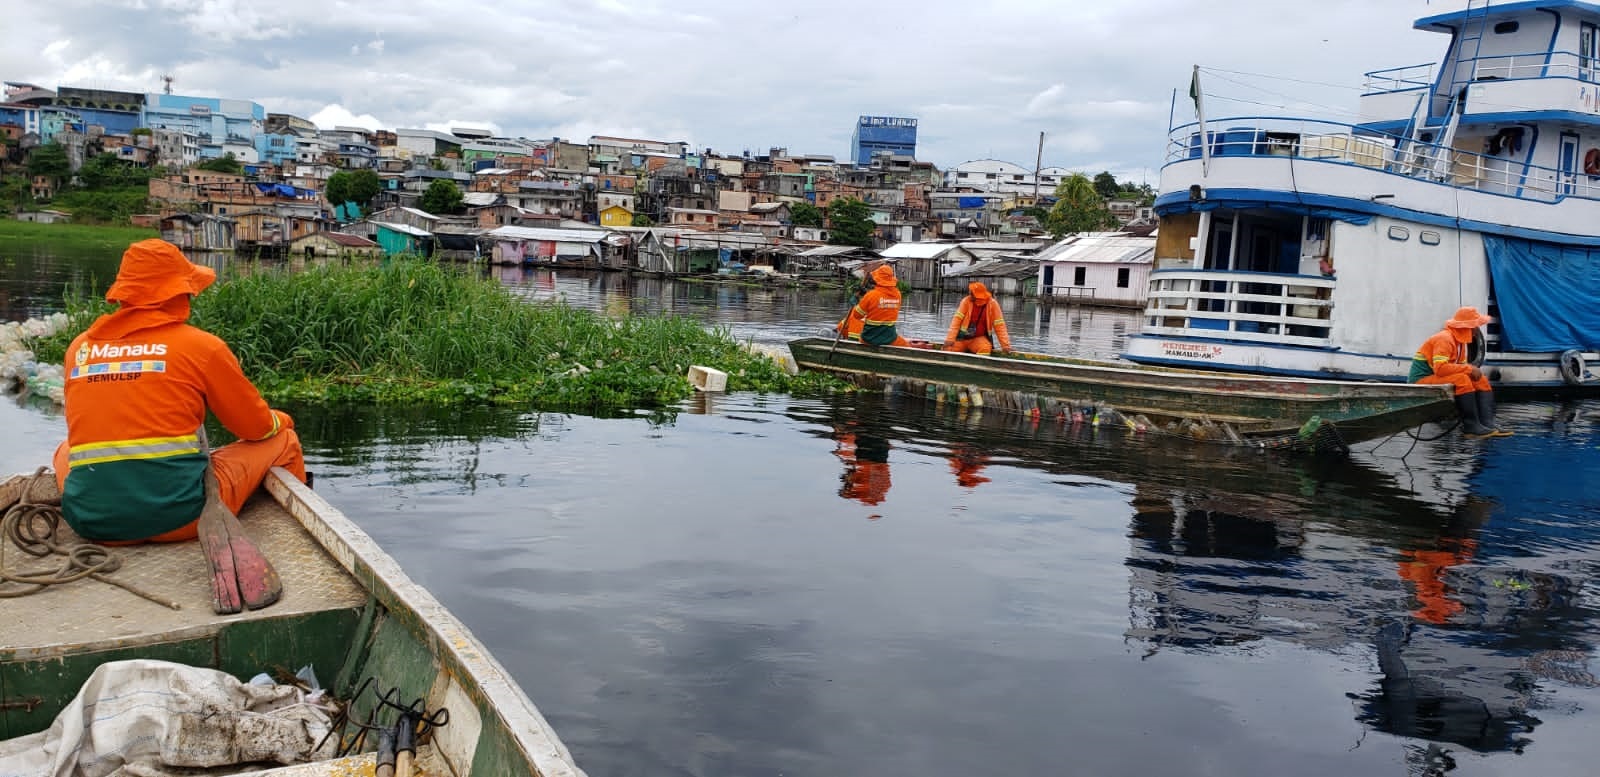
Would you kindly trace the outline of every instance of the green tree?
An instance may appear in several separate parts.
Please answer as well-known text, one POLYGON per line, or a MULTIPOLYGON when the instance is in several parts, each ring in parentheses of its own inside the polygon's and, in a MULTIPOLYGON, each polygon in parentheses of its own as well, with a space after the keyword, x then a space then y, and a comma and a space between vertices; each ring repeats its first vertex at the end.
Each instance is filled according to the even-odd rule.
POLYGON ((90 190, 96 190, 147 186, 152 173, 148 168, 142 168, 119 158, 115 153, 102 153, 89 158, 79 169, 78 178, 81 187, 90 190))
POLYGON ((655 222, 646 214, 641 213, 633 215, 631 225, 635 227, 650 227, 655 226, 655 222))
POLYGON ((420 209, 435 215, 446 215, 461 212, 464 208, 464 200, 461 190, 454 182, 444 179, 435 179, 429 185, 421 196, 419 204, 420 209))
POLYGON ((198 169, 210 171, 242 175, 244 171, 243 166, 232 153, 228 152, 221 157, 207 160, 196 165, 198 169))
POLYGON ((1080 173, 1075 173, 1061 181, 1055 192, 1057 200, 1051 211, 1047 228, 1058 238, 1068 234, 1106 230, 1118 226, 1119 222, 1110 212, 1104 200, 1088 177, 1080 173))
POLYGON ((30 180, 17 174, 0 179, 0 207, 12 212, 31 209, 33 205, 30 180))
POLYGON ((350 175, 350 201, 355 201, 364 211, 383 190, 383 183, 375 171, 368 169, 354 170, 350 175))
POLYGON ((810 203, 798 203, 790 206, 791 218, 791 223, 796 226, 815 227, 820 227, 824 225, 824 214, 821 209, 810 203))
POLYGON ((33 176, 44 176, 59 181, 66 179, 71 174, 70 163, 65 149, 61 144, 53 142, 33 148, 28 161, 28 173, 33 176))
POLYGON ((332 206, 337 207, 352 200, 351 194, 350 175, 347 171, 339 171, 330 175, 325 184, 324 196, 332 206))
POLYGON ((1093 180, 1093 189, 1102 199, 1113 199, 1120 193, 1120 187, 1113 174, 1108 171, 1103 171, 1095 176, 1093 180))
POLYGON ((872 246, 876 225, 871 219, 871 207, 862 200, 851 198, 837 198, 828 203, 827 214, 830 231, 830 243, 842 245, 851 245, 868 248, 872 246))

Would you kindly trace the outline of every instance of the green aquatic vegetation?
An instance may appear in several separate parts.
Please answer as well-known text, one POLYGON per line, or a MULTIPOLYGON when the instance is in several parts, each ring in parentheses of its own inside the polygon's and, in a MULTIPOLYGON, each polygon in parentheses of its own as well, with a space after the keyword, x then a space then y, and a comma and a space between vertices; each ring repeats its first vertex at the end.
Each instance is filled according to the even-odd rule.
MULTIPOLYGON (((842 381, 811 373, 792 376, 769 357, 752 352, 723 329, 709 329, 688 318, 669 316, 611 318, 558 301, 531 302, 517 297, 495 281, 425 261, 401 260, 378 266, 325 266, 297 272, 258 268, 221 281, 194 301, 191 322, 228 341, 247 373, 272 401, 471 404, 490 403, 591 411, 665 406, 693 393, 686 374, 691 363, 727 371, 728 390, 814 394, 848 389, 842 381)), ((109 306, 97 300, 68 299, 75 333, 109 306)), ((36 345, 40 359, 61 360, 70 337, 63 335, 36 345)))
POLYGON ((153 229, 138 227, 64 223, 39 223, 0 218, 0 245, 47 243, 53 249, 63 247, 115 249, 119 253, 131 243, 139 240, 160 237, 159 233, 153 229))

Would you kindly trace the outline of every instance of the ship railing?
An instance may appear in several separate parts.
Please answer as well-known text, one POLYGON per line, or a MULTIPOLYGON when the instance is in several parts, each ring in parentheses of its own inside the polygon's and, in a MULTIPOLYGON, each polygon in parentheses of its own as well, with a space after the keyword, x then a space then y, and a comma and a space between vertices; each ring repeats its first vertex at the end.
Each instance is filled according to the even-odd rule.
POLYGON ((1332 323, 1334 279, 1320 276, 1241 271, 1177 269, 1153 270, 1145 309, 1147 333, 1180 336, 1192 336, 1316 347, 1331 347, 1329 332, 1332 323))
POLYGON ((1310 119, 1267 117, 1232 117, 1208 122, 1204 150, 1197 122, 1176 126, 1169 136, 1167 163, 1200 159, 1206 150, 1212 158, 1285 157, 1335 164, 1353 165, 1429 181, 1442 185, 1543 202, 1556 202, 1566 198, 1600 199, 1600 179, 1581 173, 1581 160, 1573 158, 1571 170, 1528 164, 1524 151, 1531 138, 1498 137, 1487 139, 1485 149, 1496 153, 1480 153, 1379 132, 1347 124, 1310 119))
MULTIPOLYGON (((1521 53, 1489 55, 1462 60, 1466 68, 1455 67, 1451 88, 1443 90, 1446 95, 1454 93, 1456 87, 1473 80, 1564 78, 1595 82, 1600 81, 1600 57, 1588 56, 1572 51, 1531 51, 1521 53), (1468 73, 1471 77, 1464 79, 1460 75, 1468 73)), ((1429 63, 1372 71, 1364 74, 1364 91, 1368 96, 1430 88, 1435 84, 1436 64, 1429 63)))
POLYGON ((1364 87, 1366 93, 1372 94, 1412 90, 1431 87, 1434 82, 1435 63, 1425 63, 1378 70, 1366 73, 1364 87))

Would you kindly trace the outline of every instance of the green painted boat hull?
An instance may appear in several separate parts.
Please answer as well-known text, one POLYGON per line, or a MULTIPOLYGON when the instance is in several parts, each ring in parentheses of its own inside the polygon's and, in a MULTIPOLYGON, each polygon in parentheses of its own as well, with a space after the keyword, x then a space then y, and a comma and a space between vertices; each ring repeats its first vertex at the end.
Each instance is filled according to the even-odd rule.
MULTIPOLYGON (((540 712, 468 629, 339 511, 280 468, 269 474, 265 487, 271 499, 256 497, 240 512, 241 521, 284 578, 284 600, 264 609, 225 617, 211 614, 202 553, 194 543, 117 548, 125 563, 115 575, 181 605, 176 612, 93 580, 80 580, 17 599, 0 599, 10 620, 0 623, 0 740, 46 730, 94 670, 105 662, 133 658, 159 659, 222 670, 244 680, 262 671, 287 676, 309 664, 336 698, 350 698, 367 678, 405 704, 420 698, 428 710, 449 709, 449 722, 427 744, 430 774, 584 777, 540 712)), ((371 773, 371 738, 362 756, 283 769, 295 775, 371 773)), ((0 478, 0 510, 15 502, 26 477, 0 478)), ((354 698, 352 718, 364 721, 377 703, 371 690, 354 698)), ((21 554, 8 547, 5 559, 14 565, 21 554)), ((377 719, 392 723, 392 712, 377 719)))
POLYGON ((1314 417, 1333 424, 1346 443, 1382 436, 1450 416, 1454 411, 1447 387, 1273 377, 1166 368, 1029 355, 1019 359, 914 348, 878 347, 823 338, 804 338, 788 343, 798 367, 828 372, 876 385, 901 378, 947 387, 971 387, 1065 402, 1110 406, 1125 415, 1143 415, 1155 422, 1207 421, 1226 423, 1247 439, 1295 435, 1314 417))

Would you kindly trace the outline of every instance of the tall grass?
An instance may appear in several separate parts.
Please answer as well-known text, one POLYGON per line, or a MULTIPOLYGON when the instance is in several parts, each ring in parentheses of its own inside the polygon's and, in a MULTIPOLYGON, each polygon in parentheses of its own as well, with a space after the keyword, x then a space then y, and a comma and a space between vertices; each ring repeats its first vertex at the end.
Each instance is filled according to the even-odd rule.
POLYGON ((144 239, 160 237, 156 229, 126 226, 112 226, 66 223, 49 224, 19 221, 7 218, 0 218, 0 244, 11 243, 48 242, 52 248, 63 246, 114 249, 120 252, 132 242, 144 239))
MULTIPOLYGON (((692 363, 710 366, 729 372, 729 390, 817 392, 843 385, 816 375, 789 376, 771 359, 749 352, 723 330, 708 330, 689 318, 659 316, 612 319, 559 302, 529 302, 516 298, 496 282, 424 261, 399 261, 376 267, 329 266, 298 272, 264 270, 221 282, 195 300, 191 322, 225 339, 262 391, 272 399, 455 403, 478 402, 529 404, 537 407, 594 410, 661 406, 691 393, 685 374, 692 363)), ((75 299, 68 306, 77 323, 106 308, 104 304, 75 299)), ((38 348, 41 358, 59 359, 67 341, 38 348)))

